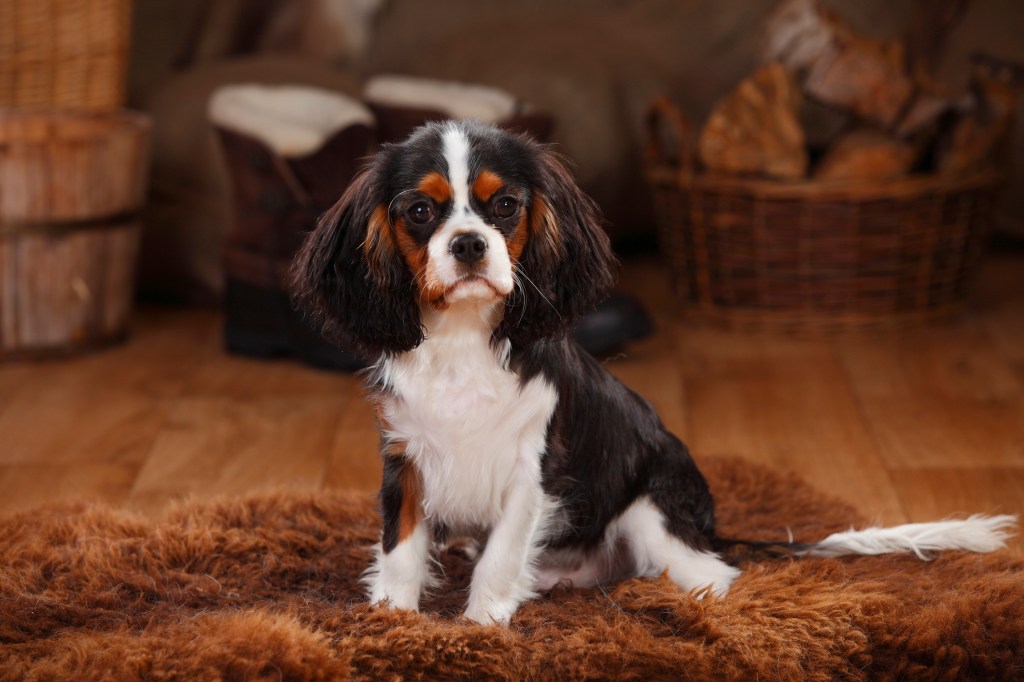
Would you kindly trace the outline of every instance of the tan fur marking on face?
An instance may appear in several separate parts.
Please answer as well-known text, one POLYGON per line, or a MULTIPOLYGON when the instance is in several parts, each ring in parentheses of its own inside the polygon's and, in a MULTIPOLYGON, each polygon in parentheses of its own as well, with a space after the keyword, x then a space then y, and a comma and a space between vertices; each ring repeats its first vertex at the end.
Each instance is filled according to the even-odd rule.
POLYGON ((553 257, 559 253, 561 240, 557 221, 553 211, 542 193, 536 192, 531 210, 531 231, 530 238, 541 240, 546 251, 553 257))
POLYGON ((401 476, 402 500, 399 515, 398 539, 400 543, 412 535, 422 518, 422 483, 417 470, 411 462, 406 461, 403 467, 401 476))
POLYGON ((507 184, 498 175, 488 170, 482 170, 478 175, 472 186, 472 190, 477 199, 484 203, 488 202, 496 192, 507 184))
POLYGON ((435 310, 440 311, 446 310, 449 306, 446 297, 447 288, 444 282, 428 267, 424 279, 424 283, 421 289, 421 299, 428 304, 435 310))
POLYGON ((418 191, 428 196, 440 205, 451 200, 453 193, 451 186, 445 178, 439 172, 435 171, 426 175, 420 182, 417 188, 418 191))
POLYGON ((529 229, 527 223, 527 211, 521 211, 520 219, 515 229, 508 239, 508 254, 513 263, 518 262, 529 237, 529 229))
POLYGON ((400 218, 396 221, 395 230, 399 251, 413 274, 418 286, 422 291, 422 282, 428 259, 427 247, 418 245, 408 230, 408 225, 404 218, 400 218))
POLYGON ((402 256, 406 261, 414 275, 418 278, 419 272, 425 266, 427 259, 427 250, 425 246, 418 245, 413 237, 408 230, 408 222, 403 218, 398 218, 395 223, 395 235, 398 248, 402 256))
POLYGON ((413 274, 420 299, 438 310, 444 310, 447 306, 444 300, 444 285, 435 274, 429 260, 428 248, 417 244, 407 229, 408 225, 404 218, 399 218, 395 225, 395 233, 399 251, 413 274))
POLYGON ((384 277, 386 271, 384 264, 394 257, 394 244, 390 232, 387 211, 385 205, 379 205, 373 211, 367 226, 367 234, 363 245, 365 256, 371 270, 380 277, 384 277))

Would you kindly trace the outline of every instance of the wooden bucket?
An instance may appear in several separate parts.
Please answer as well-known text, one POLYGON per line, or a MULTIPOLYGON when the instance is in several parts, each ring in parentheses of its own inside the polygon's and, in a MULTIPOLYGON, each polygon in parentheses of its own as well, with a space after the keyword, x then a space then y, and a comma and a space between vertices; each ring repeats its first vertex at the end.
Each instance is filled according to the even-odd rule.
POLYGON ((0 359, 66 352, 116 341, 126 334, 132 303, 140 228, 139 211, 143 203, 148 169, 149 118, 137 113, 6 112, 0 112, 0 359))

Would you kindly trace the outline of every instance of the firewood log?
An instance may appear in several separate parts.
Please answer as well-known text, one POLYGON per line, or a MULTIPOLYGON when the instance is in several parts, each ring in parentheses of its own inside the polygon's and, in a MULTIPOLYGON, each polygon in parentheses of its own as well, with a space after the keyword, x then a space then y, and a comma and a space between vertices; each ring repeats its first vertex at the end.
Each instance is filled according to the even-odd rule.
POLYGON ((799 76, 805 94, 833 107, 846 109, 860 117, 885 128, 892 127, 914 92, 913 83, 905 71, 903 48, 900 42, 882 43, 859 34, 837 16, 823 8, 817 0, 786 0, 770 15, 765 26, 761 52, 763 60, 780 62, 799 76))
POLYGON ((957 105, 956 101, 947 97, 931 92, 921 90, 915 95, 914 99, 900 120, 895 132, 901 138, 908 138, 923 134, 934 133, 940 119, 946 114, 954 111, 957 105))
POLYGON ((801 96, 791 75, 781 64, 773 63, 763 67, 742 82, 716 105, 702 131, 698 143, 698 154, 701 162, 709 171, 739 174, 755 174, 783 180, 792 180, 805 177, 808 163, 804 134, 796 115, 801 96))
POLYGON ((855 34, 850 31, 838 31, 833 49, 816 61, 810 69, 803 89, 810 96, 832 105, 847 108, 859 117, 886 128, 893 126, 913 95, 914 89, 911 79, 903 70, 902 46, 897 42, 884 44, 855 34))
POLYGON ((972 79, 972 94, 976 103, 972 110, 961 117, 944 140, 940 141, 937 162, 938 171, 959 176, 987 167, 999 165, 1006 150, 1003 143, 1007 141, 1012 130, 1018 94, 1024 80, 1024 70, 1008 65, 1001 69, 989 62, 976 62, 972 79))
POLYGON ((802 72, 809 68, 822 57, 833 50, 837 25, 836 19, 821 7, 817 0, 787 0, 778 4, 765 21, 761 41, 761 60, 767 63, 776 61, 781 63, 793 72, 802 72))
POLYGON ((876 129, 868 128, 860 128, 843 135, 832 145, 812 174, 815 179, 826 181, 851 181, 855 180, 876 181, 884 181, 896 179, 906 175, 913 165, 917 155, 916 149, 911 145, 893 138, 876 129))
POLYGON ((895 129, 895 134, 902 139, 924 140, 935 137, 939 132, 941 127, 954 113, 969 109, 973 104, 972 97, 942 81, 922 69, 918 69, 912 75, 915 88, 915 95, 901 117, 895 129))

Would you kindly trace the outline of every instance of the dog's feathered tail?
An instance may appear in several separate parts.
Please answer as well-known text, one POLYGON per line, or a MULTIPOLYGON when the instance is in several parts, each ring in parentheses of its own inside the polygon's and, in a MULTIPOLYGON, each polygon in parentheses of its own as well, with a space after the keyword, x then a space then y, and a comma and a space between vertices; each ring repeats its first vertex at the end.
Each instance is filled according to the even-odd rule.
POLYGON ((716 538, 716 549, 740 545, 775 555, 827 557, 836 557, 852 555, 875 555, 895 553, 912 553, 922 560, 931 560, 933 553, 945 551, 961 551, 981 553, 993 552, 1006 546, 1006 541, 1014 535, 1018 520, 1016 515, 973 515, 966 519, 923 523, 912 523, 885 528, 872 527, 835 533, 816 543, 772 542, 747 541, 716 538))
POLYGON ((950 550, 984 553, 992 552, 1005 547, 1006 540, 1013 536, 1017 523, 1017 517, 1013 515, 1000 515, 994 516, 974 515, 966 519, 907 524, 886 528, 874 527, 835 533, 808 547, 804 554, 820 557, 835 557, 849 555, 871 555, 906 552, 911 552, 923 560, 929 559, 932 553, 950 550))

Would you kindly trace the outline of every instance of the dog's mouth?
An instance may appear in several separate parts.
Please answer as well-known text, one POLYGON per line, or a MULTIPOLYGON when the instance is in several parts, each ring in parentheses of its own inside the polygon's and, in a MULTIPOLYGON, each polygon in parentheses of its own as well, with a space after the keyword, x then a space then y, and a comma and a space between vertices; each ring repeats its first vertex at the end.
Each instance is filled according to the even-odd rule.
POLYGON ((477 300, 485 302, 492 302, 504 298, 509 292, 503 292, 491 279, 475 274, 467 274, 446 286, 441 294, 430 301, 431 305, 437 308, 442 308, 452 303, 465 300, 477 300))
POLYGON ((507 294, 500 291, 498 287, 489 279, 480 275, 470 274, 459 278, 457 281, 448 286, 445 293, 446 297, 450 299, 454 295, 461 294, 463 298, 479 297, 486 298, 500 298, 507 294))

